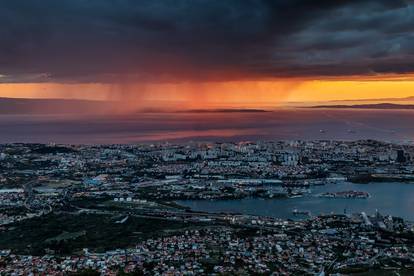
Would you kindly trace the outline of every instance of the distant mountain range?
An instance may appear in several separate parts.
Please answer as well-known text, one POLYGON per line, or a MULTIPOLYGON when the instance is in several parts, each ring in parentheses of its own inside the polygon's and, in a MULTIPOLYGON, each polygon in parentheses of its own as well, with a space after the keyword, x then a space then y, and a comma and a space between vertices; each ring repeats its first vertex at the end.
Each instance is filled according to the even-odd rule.
POLYGON ((309 108, 321 108, 340 109, 350 109, 348 108, 357 109, 414 109, 414 104, 403 104, 383 103, 379 103, 377 104, 369 104, 349 105, 324 105, 312 106, 309 108))
POLYGON ((330 105, 328 106, 337 105, 345 105, 380 104, 384 103, 407 104, 414 104, 414 96, 408 96, 410 97, 398 98, 383 98, 365 99, 349 99, 337 100, 321 101, 299 102, 301 101, 295 102, 284 102, 283 105, 290 107, 308 107, 319 106, 330 105))
MULTIPOLYGON (((38 99, 16 98, 0 98, 0 114, 90 114, 110 114, 116 112, 117 102, 105 101, 82 100, 76 99, 38 99)), ((182 113, 247 113, 267 112, 271 109, 239 108, 217 108, 195 109, 186 109, 184 105, 179 105, 161 102, 153 102, 154 108, 141 106, 141 108, 137 107, 136 112, 153 113, 175 112, 182 113)), ((300 107, 307 108, 352 109, 414 109, 414 104, 408 104, 408 102, 403 104, 393 103, 374 103, 346 104, 330 102, 324 102, 320 103, 306 104, 300 107)), ((399 99, 399 101, 414 101, 414 97, 408 97, 403 99, 399 99)), ((300 108, 299 104, 295 106, 300 108)))
POLYGON ((368 99, 362 99, 344 100, 334 100, 328 102, 383 102, 385 103, 390 102, 409 101, 414 101, 414 96, 408 96, 410 97, 398 98, 386 98, 368 99))

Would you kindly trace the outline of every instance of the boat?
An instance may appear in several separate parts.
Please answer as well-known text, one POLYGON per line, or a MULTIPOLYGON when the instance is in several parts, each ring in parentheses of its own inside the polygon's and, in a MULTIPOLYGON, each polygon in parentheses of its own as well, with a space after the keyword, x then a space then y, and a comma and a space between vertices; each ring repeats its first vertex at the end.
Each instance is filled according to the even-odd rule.
POLYGON ((292 210, 292 213, 295 215, 305 215, 310 216, 311 214, 311 212, 307 210, 299 210, 295 208, 295 209, 292 210))

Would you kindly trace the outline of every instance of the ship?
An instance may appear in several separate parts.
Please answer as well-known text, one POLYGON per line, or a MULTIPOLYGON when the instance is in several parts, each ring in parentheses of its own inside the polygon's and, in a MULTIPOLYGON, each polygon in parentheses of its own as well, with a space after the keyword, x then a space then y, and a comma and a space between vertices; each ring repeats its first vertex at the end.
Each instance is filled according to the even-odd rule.
POLYGON ((333 198, 351 198, 366 199, 370 197, 370 195, 368 192, 360 191, 355 191, 351 190, 352 191, 329 192, 323 193, 318 195, 318 197, 333 198))
POLYGON ((311 216, 311 212, 307 210, 299 210, 295 208, 295 209, 292 210, 293 215, 304 215, 311 216))

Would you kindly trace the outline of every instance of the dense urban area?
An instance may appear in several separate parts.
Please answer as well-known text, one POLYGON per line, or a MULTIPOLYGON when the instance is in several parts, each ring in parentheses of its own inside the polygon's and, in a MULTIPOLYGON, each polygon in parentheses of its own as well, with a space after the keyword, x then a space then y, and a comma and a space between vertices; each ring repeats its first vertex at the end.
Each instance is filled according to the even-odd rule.
MULTIPOLYGON (((414 275, 414 224, 402 218, 383 213, 346 213, 312 214, 306 210, 291 210, 298 219, 286 219, 241 213, 196 211, 178 202, 184 200, 237 200, 247 198, 258 198, 266 200, 287 200, 307 196, 313 187, 343 182, 360 183, 403 182, 409 185, 414 181, 414 146, 409 144, 396 144, 367 140, 355 141, 300 141, 221 143, 207 143, 191 142, 179 144, 102 145, 0 144, 0 275, 236 275, 262 274, 267 275, 391 275, 414 275)), ((330 199, 365 200, 371 196, 368 192, 354 190, 320 193, 316 196, 330 199)))

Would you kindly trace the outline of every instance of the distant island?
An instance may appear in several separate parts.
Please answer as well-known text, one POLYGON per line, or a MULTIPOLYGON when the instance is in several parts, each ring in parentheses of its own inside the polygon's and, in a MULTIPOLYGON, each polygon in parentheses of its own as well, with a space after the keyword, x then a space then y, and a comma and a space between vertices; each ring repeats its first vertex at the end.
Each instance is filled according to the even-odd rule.
POLYGON ((342 109, 350 109, 348 108, 355 109, 414 109, 414 104, 403 104, 383 103, 380 103, 376 104, 368 104, 348 105, 322 105, 312 106, 308 108, 314 108, 316 109, 321 108, 342 109))
POLYGON ((229 108, 225 108, 227 109, 197 109, 183 110, 179 112, 190 113, 246 113, 266 112, 270 112, 269 111, 261 109, 252 109, 234 108, 235 109, 229 108))
MULTIPOLYGON (((78 99, 42 99, 20 98, 8 98, 0 97, 0 115, 10 114, 73 114, 104 113, 109 113, 114 112, 114 107, 116 106, 116 102, 110 101, 86 100, 78 99)), ((249 108, 222 108, 200 109, 187 109, 179 107, 172 108, 167 105, 167 107, 161 109, 157 108, 143 107, 137 107, 136 112, 139 113, 215 113, 250 113, 267 112, 269 110, 249 108)))
POLYGON ((262 109, 242 108, 234 108, 202 109, 191 109, 179 108, 181 109, 175 108, 166 108, 162 109, 158 108, 143 108, 137 110, 136 113, 179 113, 177 114, 186 113, 253 113, 272 112, 269 110, 262 109))

